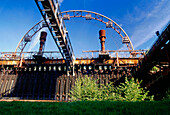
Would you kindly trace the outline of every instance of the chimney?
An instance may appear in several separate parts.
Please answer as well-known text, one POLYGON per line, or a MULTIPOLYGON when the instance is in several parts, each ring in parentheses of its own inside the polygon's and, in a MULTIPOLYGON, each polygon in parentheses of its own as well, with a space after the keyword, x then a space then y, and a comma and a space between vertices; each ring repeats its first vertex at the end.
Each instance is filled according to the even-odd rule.
POLYGON ((105 53, 105 44, 106 34, 105 36, 106 31, 104 30, 100 30, 99 33, 99 37, 101 45, 101 52, 104 53, 105 53))
POLYGON ((46 40, 47 32, 43 31, 42 30, 40 37, 40 45, 38 54, 42 55, 42 52, 44 48, 46 40))

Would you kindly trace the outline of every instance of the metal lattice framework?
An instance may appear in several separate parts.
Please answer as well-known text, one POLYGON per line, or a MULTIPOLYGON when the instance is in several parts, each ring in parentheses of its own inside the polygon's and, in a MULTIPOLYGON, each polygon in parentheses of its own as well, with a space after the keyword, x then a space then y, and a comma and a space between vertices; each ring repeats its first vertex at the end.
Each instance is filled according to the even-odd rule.
POLYGON ((36 24, 30 29, 29 30, 22 38, 18 44, 15 50, 15 52, 20 52, 20 56, 21 55, 24 49, 29 42, 31 42, 32 39, 34 35, 38 32, 44 27, 45 27, 44 22, 42 19, 41 21, 36 24))
POLYGON ((52 0, 34 0, 44 20, 49 30, 54 41, 60 52, 62 56, 67 62, 67 64, 71 63, 73 62, 75 57, 74 56, 73 48, 72 47, 68 33, 66 29, 65 24, 63 20, 61 12, 58 1, 56 0, 55 2, 52 0))
MULTIPOLYGON (((83 10, 71 10, 67 11, 60 12, 62 13, 60 14, 64 20, 70 20, 70 18, 85 18, 87 20, 91 20, 91 19, 99 21, 105 24, 107 28, 111 28, 115 30, 120 36, 122 38, 122 42, 126 44, 129 51, 131 54, 131 51, 134 51, 134 49, 131 41, 129 37, 125 31, 115 22, 111 19, 101 14, 95 12, 83 10)), ((34 35, 44 27, 47 27, 47 24, 46 26, 45 21, 41 20, 41 21, 34 25, 23 37, 18 44, 18 46, 16 48, 15 52, 21 52, 20 55, 21 57, 21 55, 24 50, 24 49, 28 43, 28 42, 32 42, 30 41, 32 40, 34 35)))
POLYGON ((96 20, 102 22, 105 24, 106 24, 106 28, 111 28, 115 30, 121 37, 122 38, 122 42, 126 44, 128 48, 129 51, 133 51, 134 50, 133 45, 129 37, 125 31, 121 28, 121 26, 116 23, 116 22, 109 18, 101 14, 95 12, 84 10, 70 10, 68 11, 63 11, 62 13, 64 21, 65 20, 70 20, 70 18, 85 18, 87 20, 93 20, 91 19, 96 20))

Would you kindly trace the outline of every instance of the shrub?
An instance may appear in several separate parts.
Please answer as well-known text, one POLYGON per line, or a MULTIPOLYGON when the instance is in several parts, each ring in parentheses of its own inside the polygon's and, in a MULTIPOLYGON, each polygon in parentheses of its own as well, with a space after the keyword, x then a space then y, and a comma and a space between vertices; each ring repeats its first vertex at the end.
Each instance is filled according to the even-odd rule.
POLYGON ((116 88, 117 100, 126 101, 140 101, 149 100, 153 100, 153 96, 149 97, 151 96, 148 96, 149 91, 145 91, 140 85, 142 83, 137 80, 135 82, 134 78, 131 78, 129 81, 126 76, 125 80, 125 83, 122 83, 116 88))
POLYGON ((79 101, 77 100, 83 101, 87 100, 88 101, 99 101, 103 100, 120 101, 143 101, 147 99, 148 100, 153 100, 153 96, 149 97, 148 94, 149 91, 145 91, 144 89, 140 87, 141 82, 138 82, 138 80, 135 81, 134 78, 131 78, 129 81, 126 76, 125 81, 125 83, 121 83, 118 87, 113 87, 115 86, 111 83, 106 85, 102 85, 102 86, 100 89, 99 86, 96 82, 97 81, 92 79, 92 78, 86 76, 83 78, 82 76, 80 79, 80 77, 76 80, 75 85, 70 92, 71 92, 71 95, 72 101, 79 101))
POLYGON ((96 81, 89 77, 85 76, 83 79, 83 77, 76 79, 75 84, 75 85, 70 92, 71 92, 71 95, 72 101, 80 100, 82 101, 87 100, 89 101, 100 100, 101 96, 101 91, 99 89, 98 84, 96 84, 96 81))

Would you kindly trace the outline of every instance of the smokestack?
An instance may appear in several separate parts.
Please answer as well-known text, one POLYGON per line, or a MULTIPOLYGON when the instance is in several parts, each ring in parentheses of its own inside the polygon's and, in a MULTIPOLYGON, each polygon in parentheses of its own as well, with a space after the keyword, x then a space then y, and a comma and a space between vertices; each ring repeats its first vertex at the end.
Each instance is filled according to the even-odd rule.
POLYGON ((101 44, 101 52, 104 53, 105 53, 105 44, 106 34, 105 36, 106 31, 104 30, 100 30, 99 33, 99 37, 101 44))
POLYGON ((40 45, 38 54, 41 55, 42 55, 42 52, 44 48, 46 40, 47 32, 43 31, 42 30, 40 37, 40 45))

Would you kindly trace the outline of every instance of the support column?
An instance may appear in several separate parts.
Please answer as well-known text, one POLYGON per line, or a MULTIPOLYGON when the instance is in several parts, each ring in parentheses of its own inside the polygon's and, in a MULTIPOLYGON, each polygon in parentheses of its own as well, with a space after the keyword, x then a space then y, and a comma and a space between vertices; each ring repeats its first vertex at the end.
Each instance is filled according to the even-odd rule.
POLYGON ((119 67, 119 62, 118 53, 116 53, 116 56, 117 60, 116 58, 117 63, 117 67, 119 67))

